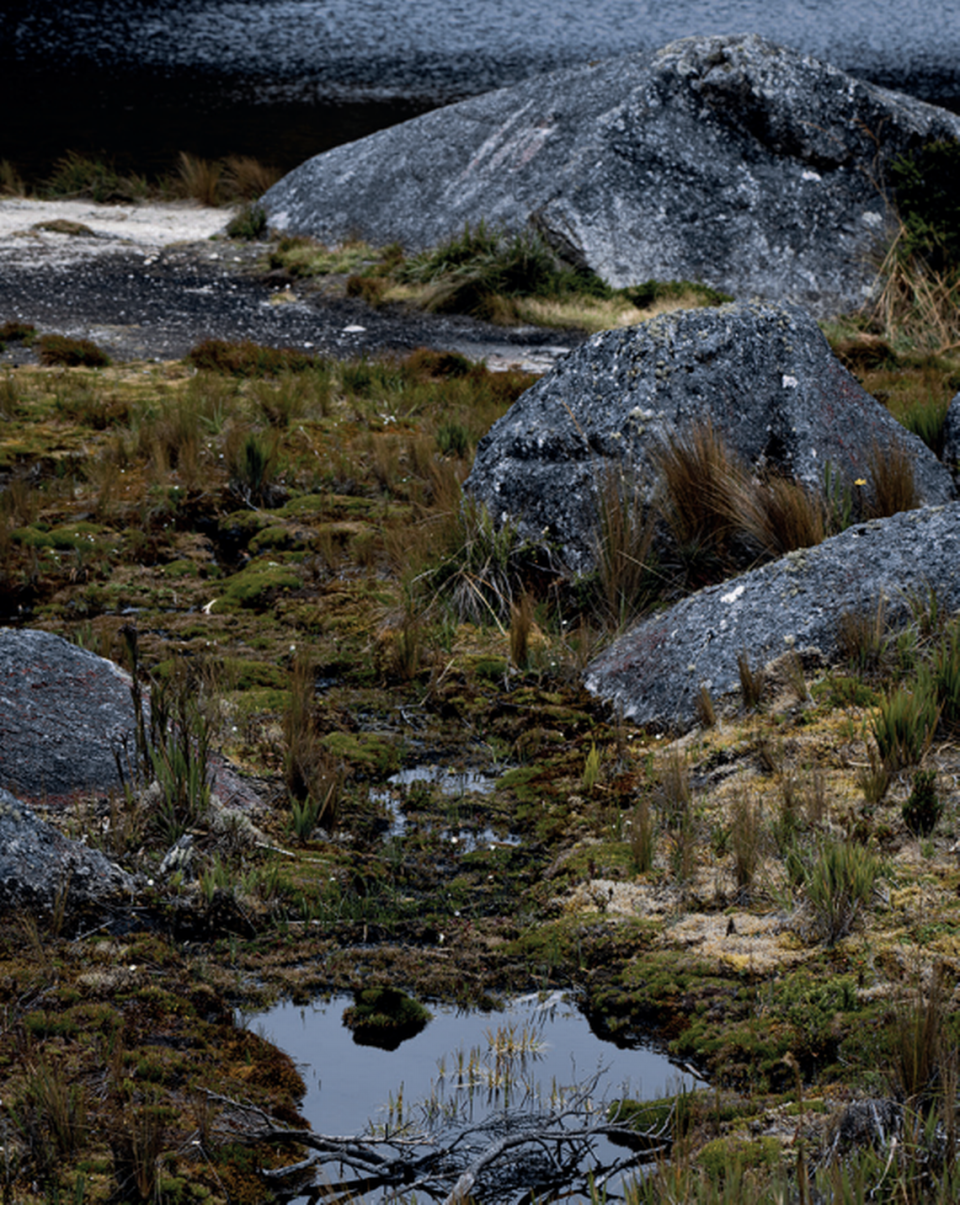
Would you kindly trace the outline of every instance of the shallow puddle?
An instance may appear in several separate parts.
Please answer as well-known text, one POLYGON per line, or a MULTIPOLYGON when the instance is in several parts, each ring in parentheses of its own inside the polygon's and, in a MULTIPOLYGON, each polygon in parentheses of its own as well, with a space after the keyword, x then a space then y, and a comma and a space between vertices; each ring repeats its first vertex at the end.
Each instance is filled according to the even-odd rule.
MULTIPOLYGON (((438 765, 426 764, 405 769, 391 776, 383 787, 371 790, 371 799, 384 805, 392 816, 388 837, 404 836, 407 824, 402 805, 406 789, 417 783, 425 783, 437 790, 448 800, 465 799, 470 794, 491 794, 495 788, 497 777, 475 768, 452 769, 438 765)), ((519 838, 511 834, 498 835, 489 827, 478 831, 458 826, 441 829, 440 836, 466 853, 487 846, 520 844, 519 838)))
MULTIPOLYGON (((618 1098, 652 1099, 700 1084, 696 1077, 649 1046, 621 1048, 593 1033, 583 1015, 557 991, 544 998, 534 994, 511 1001, 503 1012, 461 1012, 452 1007, 432 1005, 433 1019, 420 1034, 391 1051, 356 1044, 341 1018, 352 997, 344 995, 306 1007, 286 1003, 247 1018, 248 1024, 297 1060, 308 1089, 302 1110, 316 1133, 341 1136, 359 1134, 374 1126, 395 1126, 404 1120, 423 1125, 430 1106, 467 1105, 473 1117, 548 1104, 565 1088, 583 1084, 602 1071, 593 1100, 618 1098)), ((596 1156, 607 1164, 623 1157, 624 1151, 601 1139, 596 1156)))

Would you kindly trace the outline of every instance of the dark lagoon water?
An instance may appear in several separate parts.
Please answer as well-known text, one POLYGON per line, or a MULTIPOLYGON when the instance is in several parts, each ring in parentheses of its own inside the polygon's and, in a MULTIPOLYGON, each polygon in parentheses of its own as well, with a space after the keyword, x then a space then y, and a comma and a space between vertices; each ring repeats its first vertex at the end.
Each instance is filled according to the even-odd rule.
POLYGON ((156 171, 170 166, 179 148, 206 155, 247 152, 288 169, 310 155, 444 103, 572 63, 656 47, 690 34, 756 32, 834 62, 858 75, 960 109, 960 4, 853 0, 773 0, 591 0, 211 0, 5 0, 0 8, 0 99, 6 115, 0 136, 0 153, 34 178, 68 147, 115 156, 121 165, 156 171))
MULTIPOLYGON (((559 992, 509 1000, 503 1012, 462 1012, 450 1007, 432 1006, 434 1018, 421 1033, 392 1051, 357 1044, 342 1024, 342 1013, 353 997, 340 996, 305 1007, 284 1002, 246 1022, 297 1060, 308 1089, 301 1109, 316 1133, 344 1135, 368 1132, 368 1127, 409 1122, 416 1126, 436 1127, 432 1111, 442 1106, 463 1122, 503 1115, 505 1111, 537 1112, 599 1074, 594 1096, 597 1102, 623 1097, 648 1100, 704 1085, 692 1073, 649 1046, 639 1043, 614 1044, 593 1032, 583 1014, 559 992)), ((625 1154, 604 1139, 597 1144, 597 1165, 609 1167, 625 1154)))

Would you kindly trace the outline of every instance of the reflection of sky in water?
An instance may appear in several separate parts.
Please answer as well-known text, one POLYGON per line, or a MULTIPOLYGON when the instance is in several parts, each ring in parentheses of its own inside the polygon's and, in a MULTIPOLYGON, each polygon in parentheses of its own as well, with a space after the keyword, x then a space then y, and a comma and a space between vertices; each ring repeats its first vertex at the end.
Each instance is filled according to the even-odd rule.
POLYGON ((508 82, 536 70, 637 49, 651 49, 688 34, 756 32, 864 73, 906 82, 937 74, 955 82, 960 76, 960 7, 957 3, 907 4, 883 0, 810 1, 777 4, 764 0, 614 0, 435 0, 174 0, 139 3, 116 0, 24 0, 0 16, 0 42, 29 57, 42 53, 117 62, 202 68, 208 66, 289 77, 306 75, 333 89, 426 94, 443 90, 476 91, 478 86, 508 82))
MULTIPOLYGON (((309 1090, 302 1110, 316 1132, 342 1135, 362 1132, 368 1121, 384 1123, 387 1103, 401 1087, 406 1108, 426 1098, 434 1084, 448 1096, 456 1093, 456 1051, 463 1050, 465 1064, 472 1049, 489 1052, 488 1031, 513 1025, 517 1031, 537 1031, 543 1046, 524 1071, 548 1099, 553 1082, 565 1087, 588 1079, 601 1068, 607 1068, 597 1097, 626 1095, 649 1100, 697 1083, 693 1077, 650 1048, 622 1049, 593 1035, 585 1018, 556 991, 544 1003, 536 997, 523 997, 502 1013, 459 1012, 452 1008, 430 1005, 434 1018, 420 1034, 391 1051, 356 1045, 340 1020, 352 997, 342 996, 304 1008, 287 1002, 247 1019, 251 1027, 288 1052, 298 1064, 309 1090), (446 1075, 441 1085, 438 1064, 442 1059, 446 1075)), ((476 1113, 484 1115, 482 1092, 476 1102, 476 1113)))

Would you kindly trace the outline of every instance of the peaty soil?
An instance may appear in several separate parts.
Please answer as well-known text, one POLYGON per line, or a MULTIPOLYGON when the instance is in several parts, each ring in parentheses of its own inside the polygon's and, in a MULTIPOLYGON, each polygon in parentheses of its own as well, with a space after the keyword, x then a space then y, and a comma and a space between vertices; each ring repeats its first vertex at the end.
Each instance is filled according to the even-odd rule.
MULTIPOLYGON (((586 336, 575 332, 526 327, 507 329, 461 316, 432 315, 392 305, 375 310, 363 302, 307 287, 264 270, 266 245, 229 240, 223 231, 230 213, 177 203, 118 207, 77 201, 45 202, 18 199, 0 201, 0 321, 16 320, 33 323, 41 331, 91 339, 120 361, 179 359, 203 338, 250 340, 268 345, 304 348, 337 358, 427 347, 457 351, 492 365, 516 363, 540 372, 586 336)), ((15 343, 0 354, 0 364, 34 363, 36 353, 15 343)))

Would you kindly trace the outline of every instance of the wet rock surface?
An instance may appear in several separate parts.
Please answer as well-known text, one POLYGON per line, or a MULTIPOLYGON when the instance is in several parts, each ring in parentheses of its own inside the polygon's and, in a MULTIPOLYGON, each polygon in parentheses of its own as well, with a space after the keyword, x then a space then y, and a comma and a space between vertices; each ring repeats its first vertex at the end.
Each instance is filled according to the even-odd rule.
POLYGON ((117 665, 46 631, 0 628, 0 786, 26 799, 68 796, 79 790, 107 790, 121 786, 113 751, 135 753, 134 714, 128 678, 117 665))
POLYGON ((427 247, 480 220, 520 228, 532 222, 553 242, 617 287, 657 279, 692 278, 739 295, 799 301, 824 314, 861 304, 875 280, 866 256, 882 240, 888 212, 880 184, 892 159, 927 140, 958 137, 960 119, 943 110, 856 79, 835 68, 753 35, 685 38, 654 53, 637 54, 548 74, 428 114, 317 156, 286 176, 263 198, 273 226, 338 241, 356 232, 378 245, 398 240, 409 249, 427 247))
POLYGON ((100 904, 134 889, 135 881, 101 853, 66 837, 57 829, 39 818, 31 809, 8 791, 0 787, 0 911, 17 910, 40 913, 49 911, 65 890, 64 907, 71 909, 100 904))
POLYGON ((924 502, 943 503, 955 497, 950 473, 920 440, 909 433, 838 363, 814 320, 801 308, 787 304, 740 303, 713 309, 675 312, 630 329, 600 333, 559 363, 555 369, 525 393, 480 442, 467 489, 497 517, 513 516, 526 536, 537 539, 545 532, 560 545, 567 562, 579 570, 590 566, 593 555, 596 487, 606 464, 623 464, 642 482, 653 483, 652 454, 669 436, 708 420, 748 464, 794 476, 812 486, 822 487, 826 463, 849 481, 868 476, 867 465, 873 445, 903 447, 913 460, 916 484, 924 502))
POLYGON ((792 651, 815 650, 827 662, 838 653, 838 623, 843 612, 875 614, 881 599, 888 622, 910 617, 910 596, 934 589, 945 612, 960 607, 960 586, 956 571, 960 549, 960 503, 906 512, 853 527, 817 546, 800 551, 687 598, 666 611, 643 620, 618 640, 588 667, 585 684, 591 692, 622 705, 624 716, 640 724, 683 730, 696 723, 696 703, 702 685, 718 700, 739 690, 738 655, 746 652, 753 669, 792 651))

